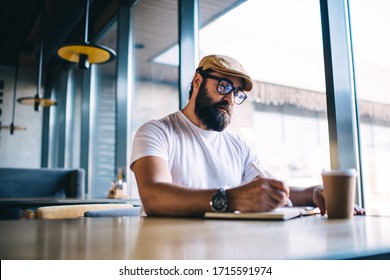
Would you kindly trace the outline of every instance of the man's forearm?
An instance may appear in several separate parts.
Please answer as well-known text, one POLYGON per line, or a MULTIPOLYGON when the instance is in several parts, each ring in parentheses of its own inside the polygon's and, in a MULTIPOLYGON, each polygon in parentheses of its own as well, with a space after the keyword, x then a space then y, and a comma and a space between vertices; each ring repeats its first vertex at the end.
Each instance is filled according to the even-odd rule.
POLYGON ((210 207, 209 202, 212 196, 217 190, 203 190, 186 188, 181 186, 170 183, 156 183, 148 186, 143 186, 140 194, 144 209, 148 216, 203 216, 205 212, 210 211, 210 207))
POLYGON ((191 188, 173 183, 169 168, 166 162, 162 159, 158 157, 145 157, 136 161, 133 165, 133 169, 136 179, 141 200, 146 214, 153 216, 202 216, 205 212, 210 211, 209 201, 216 190, 191 189, 191 188))
POLYGON ((290 189, 290 199, 292 202, 294 206, 316 206, 316 205, 313 200, 313 191, 316 186, 306 188, 298 187, 289 187, 290 189))

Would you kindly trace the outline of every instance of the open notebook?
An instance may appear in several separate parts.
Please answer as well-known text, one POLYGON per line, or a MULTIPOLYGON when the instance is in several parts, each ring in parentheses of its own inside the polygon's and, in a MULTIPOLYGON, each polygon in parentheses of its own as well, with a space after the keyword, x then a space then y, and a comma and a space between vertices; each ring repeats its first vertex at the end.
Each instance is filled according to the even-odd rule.
POLYGON ((222 219, 247 219, 270 220, 288 220, 296 217, 310 215, 318 213, 317 208, 307 207, 282 207, 276 209, 272 211, 265 212, 237 213, 238 212, 221 213, 209 212, 205 213, 205 218, 222 219))

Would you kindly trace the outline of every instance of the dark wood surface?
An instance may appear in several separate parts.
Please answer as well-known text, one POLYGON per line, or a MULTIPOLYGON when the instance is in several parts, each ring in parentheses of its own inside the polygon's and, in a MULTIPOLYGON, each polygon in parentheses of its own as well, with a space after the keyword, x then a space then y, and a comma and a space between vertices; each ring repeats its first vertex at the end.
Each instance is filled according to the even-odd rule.
POLYGON ((122 203, 128 203, 132 204, 136 206, 139 205, 139 201, 132 199, 114 199, 104 198, 86 199, 64 198, 0 198, 0 207, 13 207, 17 208, 30 207, 38 207, 45 206, 62 205, 85 204, 93 204, 122 203))
POLYGON ((254 260, 269 259, 327 259, 390 258, 390 219, 386 217, 357 216, 350 220, 329 220, 324 216, 308 216, 285 221, 212 220, 200 219, 133 217, 107 218, 83 218, 63 220, 26 220, 0 221, 0 260, 13 259, 138 259, 142 260, 175 259, 199 260, 250 259, 254 260))

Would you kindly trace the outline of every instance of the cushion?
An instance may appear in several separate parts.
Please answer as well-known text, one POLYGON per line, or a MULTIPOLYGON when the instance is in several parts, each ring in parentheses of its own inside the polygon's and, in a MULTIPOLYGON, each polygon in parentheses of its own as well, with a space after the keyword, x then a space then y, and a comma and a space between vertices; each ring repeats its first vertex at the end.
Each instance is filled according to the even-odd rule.
POLYGON ((113 209, 93 210, 87 211, 84 213, 84 217, 113 217, 132 216, 140 216, 140 207, 133 207, 131 208, 121 208, 113 209))
POLYGON ((102 209, 125 208, 133 208, 132 204, 80 204, 76 205, 72 205, 50 206, 40 207, 36 209, 37 219, 69 219, 74 218, 83 217, 86 211, 102 209))

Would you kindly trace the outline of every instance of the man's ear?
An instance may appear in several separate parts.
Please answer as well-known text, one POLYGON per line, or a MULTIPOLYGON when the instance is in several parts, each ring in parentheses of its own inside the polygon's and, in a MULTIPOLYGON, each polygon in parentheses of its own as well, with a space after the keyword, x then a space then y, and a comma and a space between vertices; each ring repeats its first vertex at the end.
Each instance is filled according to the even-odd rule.
POLYGON ((195 89, 199 89, 200 86, 202 82, 203 78, 201 75, 197 72, 194 77, 192 82, 194 89, 197 88, 195 89))

